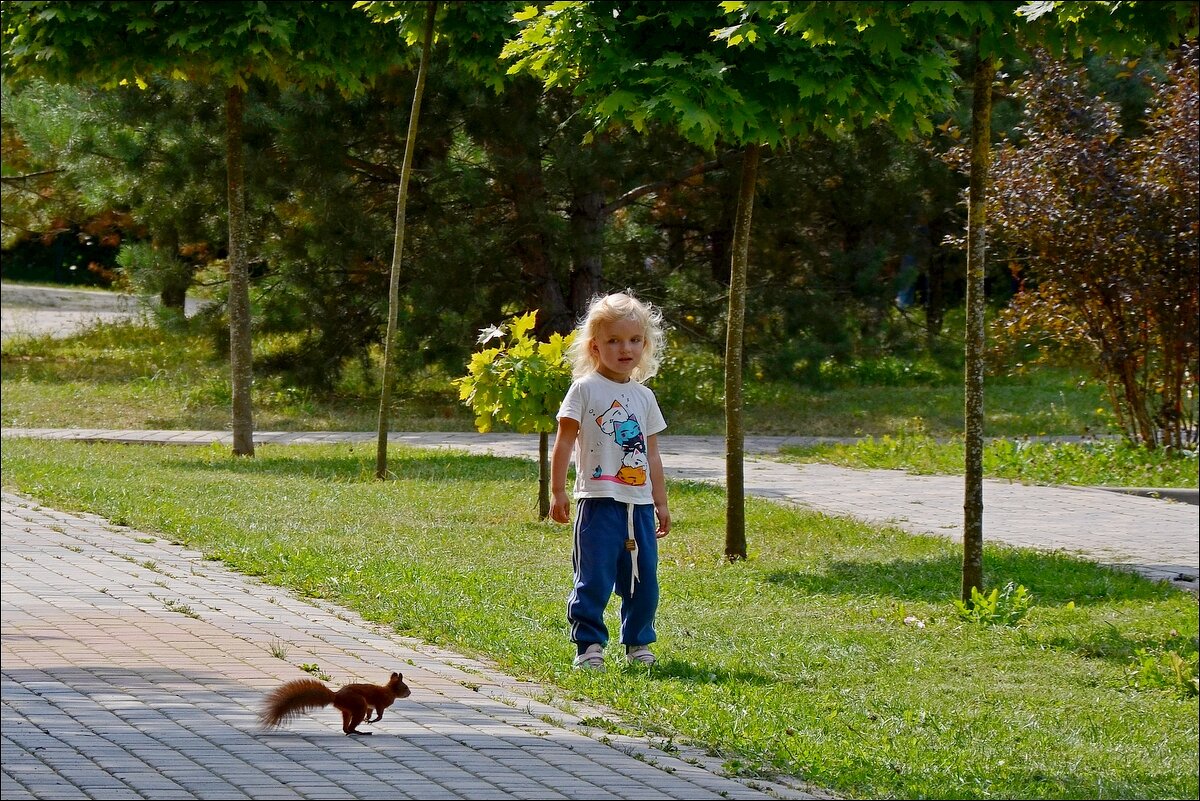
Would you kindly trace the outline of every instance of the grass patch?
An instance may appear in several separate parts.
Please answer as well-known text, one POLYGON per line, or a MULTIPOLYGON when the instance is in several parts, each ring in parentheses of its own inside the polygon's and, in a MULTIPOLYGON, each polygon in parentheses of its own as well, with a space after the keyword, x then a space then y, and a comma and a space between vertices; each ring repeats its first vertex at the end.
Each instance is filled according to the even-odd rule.
MULTIPOLYGON (((919 416, 931 436, 946 437, 963 433, 963 389, 960 381, 928 386, 855 385, 816 389, 781 382, 760 385, 748 380, 745 414, 748 433, 764 434, 867 437, 900 434, 919 416)), ((1109 432, 1111 419, 1101 389, 1068 370, 1046 367, 1022 375, 988 377, 984 428, 991 435, 1001 437, 1046 436, 1074 436, 1109 432)), ((705 430, 687 433, 723 434, 724 424, 718 408, 705 421, 694 426, 705 430)), ((681 410, 686 423, 691 413, 687 408, 681 410)), ((674 433, 685 433, 676 431, 675 418, 669 418, 674 433)))
MULTIPOLYGON (((1165 449, 1152 451, 1117 440, 1107 440, 1072 443, 1039 442, 1026 440, 994 440, 985 445, 983 460, 984 473, 988 477, 1051 485, 1196 488, 1200 482, 1200 469, 1196 451, 1181 452, 1165 449)), ((920 430, 915 432, 866 438, 853 443, 786 447, 780 450, 782 458, 803 462, 823 462, 858 468, 902 469, 917 474, 962 474, 965 456, 962 438, 939 441, 920 430)))
MULTIPOLYGON (((224 430, 229 427, 231 401, 227 359, 206 338, 186 330, 139 325, 100 323, 69 339, 21 338, 3 343, 0 419, 8 427, 45 427, 224 430)), ((862 437, 899 433, 918 415, 934 437, 962 432, 962 384, 947 374, 929 373, 922 383, 895 386, 889 373, 870 372, 820 389, 789 382, 762 380, 750 373, 746 380, 745 426, 748 433, 862 437)), ((1109 423, 1101 390, 1068 370, 1041 367, 1022 376, 989 376, 985 429, 996 436, 1065 435, 1107 432, 1109 423)), ((369 369, 356 364, 328 392, 314 393, 258 369, 252 393, 257 430, 376 430, 379 393, 369 369)), ((683 359, 652 382, 674 434, 722 434, 725 426, 720 391, 723 381, 719 359, 695 364, 683 359)), ((434 369, 407 377, 395 390, 391 430, 473 431, 473 418, 449 382, 456 377, 434 369)), ((278 337, 262 336, 255 340, 255 362, 261 364, 282 346, 278 337)))
MULTIPOLYGON (((231 393, 228 360, 215 351, 210 341, 199 334, 131 323, 99 323, 70 338, 21 338, 3 343, 0 418, 7 427, 60 427, 120 429, 225 430, 230 426, 231 393)), ((371 431, 376 429, 379 397, 366 378, 351 370, 343 383, 322 394, 287 384, 280 377, 257 372, 252 396, 257 430, 371 431)), ((472 431, 472 415, 458 401, 447 376, 434 372, 410 377, 396 388, 391 416, 392 430, 472 431)), ((255 360, 263 359, 277 344, 268 336, 255 341, 255 360)))
POLYGON ((570 578, 570 528, 536 521, 536 466, 527 461, 398 448, 389 451, 396 480, 373 480, 373 448, 348 446, 262 447, 256 459, 235 459, 223 448, 128 446, 7 439, 2 450, 3 485, 56 507, 91 512, 199 550, 242 572, 302 594, 330 600, 400 633, 493 659, 503 670, 618 709, 621 724, 654 736, 699 743, 743 773, 783 771, 850 797, 945 798, 1197 797, 1198 699, 1171 682, 1171 672, 1196 664, 1197 600, 1168 586, 1059 554, 986 546, 987 587, 1025 586, 1033 600, 1015 625, 982 625, 963 619, 956 609, 961 553, 953 543, 751 500, 746 507, 751 559, 734 565, 723 562, 723 493, 693 482, 671 484, 674 530, 662 544, 658 665, 650 671, 611 667, 601 676, 573 671, 563 609, 570 578))

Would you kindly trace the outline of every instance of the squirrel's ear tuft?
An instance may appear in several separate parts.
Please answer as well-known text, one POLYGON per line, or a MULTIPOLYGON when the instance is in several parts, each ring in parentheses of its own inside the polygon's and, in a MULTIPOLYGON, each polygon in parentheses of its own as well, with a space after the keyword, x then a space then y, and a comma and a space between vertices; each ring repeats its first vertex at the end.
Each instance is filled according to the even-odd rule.
POLYGON ((402 678, 402 674, 398 672, 393 672, 391 676, 392 681, 393 680, 401 680, 402 678))

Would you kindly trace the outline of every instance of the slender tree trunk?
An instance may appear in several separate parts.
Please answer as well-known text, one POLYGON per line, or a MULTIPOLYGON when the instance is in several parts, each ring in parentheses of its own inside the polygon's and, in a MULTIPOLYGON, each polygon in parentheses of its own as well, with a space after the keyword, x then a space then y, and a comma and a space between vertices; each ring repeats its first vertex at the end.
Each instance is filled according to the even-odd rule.
POLYGON ((539 432, 539 519, 544 520, 550 515, 550 475, 549 452, 549 434, 545 432, 539 432))
POLYGON ((382 377, 381 396, 378 419, 376 478, 383 479, 387 477, 387 452, 390 408, 393 384, 394 356, 399 300, 399 284, 405 229, 408 188, 419 123, 419 114, 430 54, 436 10, 436 2, 428 2, 421 57, 411 110, 399 187, 392 263, 390 272, 388 316, 382 377))
POLYGON ((749 241, 757 175, 761 148, 757 143, 746 146, 742 166, 738 205, 735 223, 730 276, 725 363, 726 470, 727 505, 725 556, 730 562, 747 558, 744 503, 744 431, 742 389, 743 344, 749 241))
POLYGON ((964 391, 965 459, 964 516, 961 598, 964 603, 970 603, 972 587, 983 591, 983 377, 986 241, 986 197, 990 159, 990 119, 992 99, 992 85, 996 72, 995 59, 979 51, 980 43, 976 38, 977 51, 973 82, 972 132, 968 209, 967 306, 964 391))
POLYGON ((228 307, 230 330, 230 343, 233 453, 239 456, 253 456, 252 355, 249 289, 249 270, 246 250, 247 234, 243 153, 244 95, 239 87, 229 87, 226 98, 226 147, 229 239, 228 258, 229 288, 228 307))

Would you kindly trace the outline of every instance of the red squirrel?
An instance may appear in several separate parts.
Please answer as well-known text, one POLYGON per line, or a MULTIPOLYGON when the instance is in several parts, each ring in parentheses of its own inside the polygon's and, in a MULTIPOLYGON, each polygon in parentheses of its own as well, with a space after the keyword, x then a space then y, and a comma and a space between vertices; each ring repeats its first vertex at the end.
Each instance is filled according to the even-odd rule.
POLYGON ((403 682, 401 673, 393 671, 386 685, 355 683, 343 686, 336 693, 323 683, 314 679, 297 679, 283 684, 268 695, 259 719, 263 726, 269 728, 278 726, 296 715, 308 710, 333 704, 342 713, 344 734, 349 735, 369 735, 373 732, 358 731, 357 727, 365 720, 369 723, 377 722, 383 718, 383 710, 392 705, 397 698, 407 698, 411 689, 403 682), (375 708, 376 716, 373 720, 368 715, 371 708, 375 708))

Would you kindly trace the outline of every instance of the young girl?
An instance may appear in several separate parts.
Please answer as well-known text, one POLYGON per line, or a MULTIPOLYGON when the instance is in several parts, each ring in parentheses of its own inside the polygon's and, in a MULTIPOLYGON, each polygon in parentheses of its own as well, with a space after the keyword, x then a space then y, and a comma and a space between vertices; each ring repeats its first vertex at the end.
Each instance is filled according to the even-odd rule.
POLYGON ((671 522, 656 435, 667 427, 652 391, 641 384, 656 373, 663 347, 662 313, 625 292, 594 298, 569 350, 575 378, 558 411, 558 429, 551 462, 552 493, 551 519, 561 523, 570 522, 570 503, 566 490, 568 464, 574 451, 577 510, 573 548, 574 585, 568 600, 568 619, 577 651, 575 668, 603 669, 608 634, 603 614, 614 588, 622 600, 620 641, 626 646, 626 659, 650 665, 657 661, 648 646, 655 641, 654 618, 658 602, 657 539, 667 536, 671 522))

